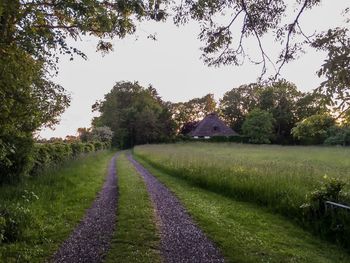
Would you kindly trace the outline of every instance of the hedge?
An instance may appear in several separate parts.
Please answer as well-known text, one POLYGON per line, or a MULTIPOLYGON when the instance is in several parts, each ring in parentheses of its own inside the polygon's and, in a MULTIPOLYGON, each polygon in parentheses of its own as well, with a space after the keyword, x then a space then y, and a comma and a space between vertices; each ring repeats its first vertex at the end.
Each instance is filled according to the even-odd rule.
POLYGON ((110 144, 102 142, 95 142, 83 143, 79 142, 69 143, 58 142, 56 143, 41 143, 35 144, 33 158, 32 162, 33 162, 32 168, 29 173, 32 175, 38 174, 37 173, 50 167, 54 167, 60 165, 66 161, 76 158, 83 154, 86 154, 110 148, 110 144))

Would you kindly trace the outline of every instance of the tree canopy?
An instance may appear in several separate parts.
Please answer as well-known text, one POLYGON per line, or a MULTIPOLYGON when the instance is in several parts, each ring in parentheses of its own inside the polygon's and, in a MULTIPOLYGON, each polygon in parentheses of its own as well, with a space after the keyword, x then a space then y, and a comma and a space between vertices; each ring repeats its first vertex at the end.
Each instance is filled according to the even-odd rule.
POLYGON ((247 85, 243 85, 230 91, 226 92, 220 102, 220 107, 223 117, 231 126, 235 130, 240 132, 243 124, 249 112, 257 108, 271 113, 274 119, 275 140, 280 143, 292 140, 291 130, 297 123, 305 118, 315 114, 321 114, 328 111, 326 105, 322 103, 323 99, 321 95, 314 93, 304 93, 298 90, 294 84, 282 79, 276 82, 254 83, 247 85))
MULTIPOLYGON (((8 177, 21 175, 29 169, 28 165, 33 147, 33 133, 43 126, 51 126, 57 123, 60 115, 70 103, 70 96, 62 87, 50 81, 51 76, 57 72, 58 55, 64 54, 72 57, 76 54, 86 58, 82 52, 68 44, 68 38, 78 39, 81 35, 92 35, 101 38, 97 48, 103 52, 111 50, 111 44, 103 40, 104 38, 123 37, 135 31, 135 22, 153 14, 154 5, 146 5, 141 1, 110 1, 88 0, 77 1, 65 0, 0 0, 0 96, 1 100, 0 111, 0 171, 8 177)), ((153 15, 154 19, 158 20, 162 17, 153 15)))
POLYGON ((214 94, 208 94, 200 98, 194 98, 186 102, 172 103, 169 105, 172 116, 176 124, 178 132, 183 128, 183 134, 187 132, 189 127, 195 125, 195 123, 202 119, 207 115, 217 110, 217 103, 214 98, 214 94), (183 127, 187 125, 188 127, 183 127))
POLYGON ((271 139, 273 136, 273 127, 274 119, 271 113, 260 109, 253 109, 248 115, 242 126, 242 130, 244 134, 249 137, 249 142, 253 143, 262 144, 266 144, 271 143, 271 139))
POLYGON ((93 109, 100 112, 100 116, 95 118, 92 123, 94 127, 105 126, 110 127, 114 134, 112 140, 114 144, 124 148, 139 144, 151 143, 165 141, 171 138, 174 134, 174 123, 172 119, 166 103, 161 100, 155 89, 151 87, 145 88, 136 83, 126 82, 118 82, 108 94, 106 94, 104 100, 100 101, 93 105, 93 109))

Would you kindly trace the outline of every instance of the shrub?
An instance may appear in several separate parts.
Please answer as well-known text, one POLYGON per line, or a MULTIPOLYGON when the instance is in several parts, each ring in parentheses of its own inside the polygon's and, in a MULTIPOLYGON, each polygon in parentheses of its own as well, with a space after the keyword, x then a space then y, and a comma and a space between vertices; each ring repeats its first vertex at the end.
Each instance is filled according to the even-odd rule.
POLYGON ((17 181, 21 176, 26 174, 30 170, 32 166, 33 156, 33 139, 29 136, 24 135, 22 136, 11 135, 7 136, 6 135, 2 136, 0 134, 0 184, 5 182, 12 181, 17 181))
POLYGON ((82 143, 78 142, 70 143, 56 142, 54 143, 39 143, 34 146, 35 150, 33 156, 33 166, 30 172, 30 174, 34 175, 48 168, 57 166, 73 158, 75 158, 82 154, 90 153, 96 151, 106 149, 110 147, 110 143, 106 142, 82 143))
POLYGON ((70 145, 72 150, 72 154, 74 158, 78 156, 83 153, 84 153, 84 143, 79 142, 75 142, 71 144, 70 145))
POLYGON ((330 178, 324 177, 325 181, 321 184, 319 188, 307 195, 307 202, 302 205, 305 223, 308 226, 318 232, 323 236, 335 241, 349 248, 350 246, 350 240, 347 238, 350 234, 350 213, 340 208, 326 208, 325 201, 330 201, 338 203, 346 203, 348 201, 348 194, 344 190, 346 182, 337 178, 330 178))
POLYGON ((331 128, 330 127, 329 133, 330 131, 331 136, 327 138, 324 142, 325 145, 341 145, 345 146, 350 145, 350 127, 339 127, 335 126, 331 128))
POLYGON ((93 143, 88 143, 84 144, 84 153, 88 153, 96 151, 95 150, 95 148, 93 143))
POLYGON ((104 143, 103 143, 99 141, 97 141, 93 142, 93 144, 96 152, 97 151, 104 149, 105 146, 104 143))
POLYGON ((109 127, 105 126, 101 126, 103 127, 94 127, 91 132, 91 136, 93 141, 106 142, 111 142, 113 136, 113 132, 112 131, 109 127))
POLYGON ((20 240, 23 236, 24 231, 27 227, 33 223, 32 220, 29 209, 18 204, 10 206, 4 207, 0 207, 0 242, 14 242, 12 241, 20 240))

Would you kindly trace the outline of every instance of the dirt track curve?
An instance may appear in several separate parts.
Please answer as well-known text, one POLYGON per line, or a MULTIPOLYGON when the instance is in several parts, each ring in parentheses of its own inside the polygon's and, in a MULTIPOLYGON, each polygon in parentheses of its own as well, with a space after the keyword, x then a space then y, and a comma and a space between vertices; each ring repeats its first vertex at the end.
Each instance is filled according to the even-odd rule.
POLYGON ((161 183, 140 164, 129 155, 128 157, 138 171, 144 179, 152 200, 155 207, 156 213, 160 221, 161 241, 161 250, 166 262, 171 263, 178 263, 182 262, 195 263, 224 262, 224 259, 219 251, 215 246, 204 234, 194 222, 176 197, 161 183))

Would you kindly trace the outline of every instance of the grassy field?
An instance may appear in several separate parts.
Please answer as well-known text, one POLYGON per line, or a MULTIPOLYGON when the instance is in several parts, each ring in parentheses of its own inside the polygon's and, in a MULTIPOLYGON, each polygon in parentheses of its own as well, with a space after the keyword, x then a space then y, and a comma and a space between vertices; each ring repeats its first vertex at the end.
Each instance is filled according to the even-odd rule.
MULTIPOLYGON (((322 230, 333 227, 333 222, 325 222, 329 225, 325 228, 322 222, 316 224, 314 219, 305 222, 305 210, 300 207, 307 201, 307 196, 316 189, 320 189, 326 178, 339 178, 346 182, 350 182, 350 148, 332 147, 271 146, 265 145, 248 145, 229 143, 182 143, 178 144, 137 146, 134 150, 135 155, 155 167, 169 174, 186 180, 192 184, 236 200, 250 202, 266 208, 273 212, 281 214, 305 226, 331 240, 336 240, 348 247, 348 238, 343 234, 350 230, 347 224, 344 229, 336 230, 330 233, 322 230)), ((342 190, 349 191, 349 184, 342 190)), ((319 215, 315 214, 311 216, 317 217, 319 215)), ((339 223, 334 222, 334 227, 339 223)))
POLYGON ((26 178, 19 184, 14 186, 6 185, 0 186, 0 208, 9 210, 13 218, 18 220, 19 224, 13 230, 13 232, 22 231, 18 237, 10 242, 5 242, 0 245, 0 262, 4 262, 8 263, 15 262, 42 262, 54 253, 63 240, 65 240, 85 213, 85 210, 90 207, 98 192, 101 188, 107 173, 107 168, 110 160, 114 153, 105 151, 68 163, 64 167, 51 171, 47 171, 39 176, 26 178))
POLYGON ((155 219, 153 210, 146 187, 142 179, 133 166, 127 159, 124 153, 117 158, 118 192, 118 197, 117 220, 116 231, 112 240, 111 248, 107 256, 106 263, 112 263, 117 262, 154 263, 161 262, 159 247, 159 237, 155 223, 155 219))
POLYGON ((265 209, 246 202, 240 202, 205 189, 195 186, 188 181, 178 177, 170 175, 160 170, 155 168, 138 157, 139 161, 173 192, 177 195, 186 208, 200 226, 215 243, 219 246, 228 262, 252 263, 259 262, 286 262, 325 263, 332 262, 337 263, 346 262, 350 262, 350 256, 343 250, 330 243, 321 240, 281 216, 269 212, 265 209))

